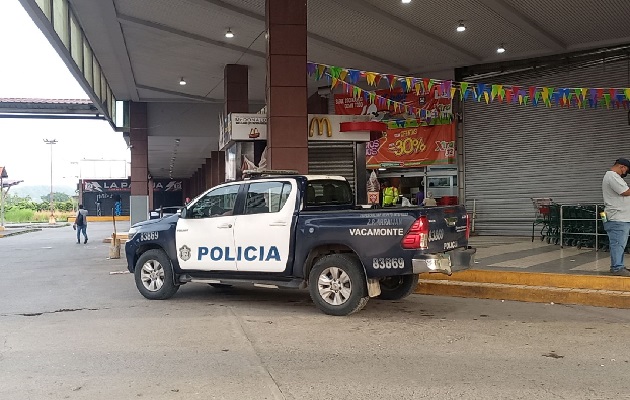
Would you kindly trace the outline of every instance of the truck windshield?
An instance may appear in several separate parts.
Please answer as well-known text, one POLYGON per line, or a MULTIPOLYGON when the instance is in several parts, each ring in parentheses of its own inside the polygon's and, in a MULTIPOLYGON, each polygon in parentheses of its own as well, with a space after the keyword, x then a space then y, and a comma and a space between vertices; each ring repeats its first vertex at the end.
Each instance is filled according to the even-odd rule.
POLYGON ((306 199, 306 205, 309 206, 332 205, 351 205, 353 202, 353 197, 351 189, 349 185, 346 181, 338 180, 309 180, 307 184, 306 199))

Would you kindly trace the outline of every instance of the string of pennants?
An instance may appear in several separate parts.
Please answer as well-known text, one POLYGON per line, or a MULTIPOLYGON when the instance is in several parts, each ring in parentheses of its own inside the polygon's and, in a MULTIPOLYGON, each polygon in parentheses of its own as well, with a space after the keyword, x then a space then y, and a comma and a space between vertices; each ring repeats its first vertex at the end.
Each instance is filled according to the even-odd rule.
POLYGON ((343 90, 357 98, 362 97, 366 100, 381 106, 387 106, 390 110, 406 112, 410 114, 419 116, 420 110, 402 103, 380 96, 374 92, 360 88, 356 84, 363 79, 371 86, 377 87, 383 80, 392 89, 399 87, 406 92, 413 92, 419 95, 429 93, 436 89, 438 97, 447 97, 453 99, 458 95, 461 101, 494 102, 502 102, 515 104, 552 107, 553 105, 561 107, 590 108, 607 107, 628 109, 630 100, 630 88, 577 88, 537 86, 522 86, 464 82, 402 76, 350 69, 324 64, 308 62, 307 67, 307 74, 318 80, 326 77, 333 89, 338 85, 342 86, 343 90))

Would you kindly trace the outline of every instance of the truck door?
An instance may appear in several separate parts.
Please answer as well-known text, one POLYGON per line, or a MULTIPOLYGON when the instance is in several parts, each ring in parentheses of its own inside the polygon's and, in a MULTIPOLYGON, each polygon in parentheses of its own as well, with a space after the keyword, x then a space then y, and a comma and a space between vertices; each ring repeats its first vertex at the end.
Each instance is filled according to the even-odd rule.
POLYGON ((293 234, 292 228, 297 196, 297 186, 293 181, 287 180, 285 181, 264 181, 251 183, 247 192, 243 214, 236 217, 234 236, 238 254, 236 263, 238 271, 281 272, 286 269, 289 255, 291 238, 293 234))
POLYGON ((180 267, 185 270, 224 271, 236 271, 236 257, 234 245, 234 227, 235 221, 234 208, 240 185, 232 184, 214 189, 201 196, 197 201, 187 207, 186 218, 180 218, 177 223, 176 230, 176 243, 180 267))

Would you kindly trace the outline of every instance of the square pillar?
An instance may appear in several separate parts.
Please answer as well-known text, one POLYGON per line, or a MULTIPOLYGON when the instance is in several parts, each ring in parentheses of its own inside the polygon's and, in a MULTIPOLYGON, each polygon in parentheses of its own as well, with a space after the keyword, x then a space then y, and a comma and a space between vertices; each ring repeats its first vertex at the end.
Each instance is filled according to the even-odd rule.
POLYGON ((225 152, 221 151, 211 151, 211 186, 215 186, 225 182, 225 152))
POLYGON ((306 0, 266 0, 266 26, 268 34, 267 49, 267 84, 266 101, 268 113, 268 145, 267 156, 271 169, 293 169, 303 173, 308 173, 307 96, 307 74, 305 73, 307 60, 307 7, 306 0))
POLYGON ((149 190, 148 167, 148 136, 147 107, 146 103, 130 102, 130 129, 129 138, 131 154, 131 182, 130 205, 130 220, 131 224, 147 220, 149 215, 149 190))
POLYGON ((212 187, 213 186, 212 179, 212 169, 211 158, 206 158, 205 163, 205 176, 206 188, 208 189, 212 187))
POLYGON ((225 115, 232 113, 249 113, 248 90, 248 65, 232 64, 227 64, 224 69, 224 85, 225 107, 225 115))

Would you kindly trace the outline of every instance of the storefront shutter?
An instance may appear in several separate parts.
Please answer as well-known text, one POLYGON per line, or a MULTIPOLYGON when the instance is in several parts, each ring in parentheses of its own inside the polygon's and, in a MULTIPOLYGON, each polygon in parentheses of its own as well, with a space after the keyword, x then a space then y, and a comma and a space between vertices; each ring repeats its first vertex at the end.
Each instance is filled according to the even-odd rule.
POLYGON ((311 141, 308 146, 309 160, 309 174, 328 175, 340 175, 347 179, 355 192, 355 160, 354 143, 350 142, 317 142, 311 141))
MULTIPOLYGON (((472 213, 474 200, 476 204, 475 231, 481 234, 530 235, 535 212, 530 197, 550 197, 555 202, 565 204, 593 204, 602 202, 601 179, 617 157, 630 158, 630 130, 628 109, 581 109, 511 104, 477 102, 465 101, 464 116, 464 175, 466 207, 472 213)), ((487 82, 530 86, 606 88, 630 87, 627 62, 585 68, 566 69, 537 76, 501 78, 486 78, 487 82)))

